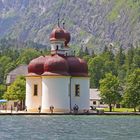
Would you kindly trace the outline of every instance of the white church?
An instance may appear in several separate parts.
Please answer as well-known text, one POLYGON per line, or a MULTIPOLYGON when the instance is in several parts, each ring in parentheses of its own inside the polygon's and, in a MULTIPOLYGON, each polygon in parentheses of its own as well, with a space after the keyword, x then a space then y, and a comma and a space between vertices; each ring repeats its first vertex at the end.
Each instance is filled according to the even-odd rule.
POLYGON ((53 112, 57 113, 58 112, 67 113, 72 111, 75 104, 79 107, 79 112, 82 112, 89 109, 90 104, 89 103, 89 84, 88 67, 86 62, 82 59, 74 56, 69 49, 68 42, 69 44, 70 38, 70 33, 63 28, 59 26, 55 27, 50 35, 51 53, 51 54, 47 56, 41 56, 32 60, 29 64, 28 67, 28 73, 26 77, 26 102, 25 100, 26 107, 28 112, 38 112, 38 108, 40 107, 42 113, 43 112, 49 113, 50 111, 50 107, 53 106, 53 112))

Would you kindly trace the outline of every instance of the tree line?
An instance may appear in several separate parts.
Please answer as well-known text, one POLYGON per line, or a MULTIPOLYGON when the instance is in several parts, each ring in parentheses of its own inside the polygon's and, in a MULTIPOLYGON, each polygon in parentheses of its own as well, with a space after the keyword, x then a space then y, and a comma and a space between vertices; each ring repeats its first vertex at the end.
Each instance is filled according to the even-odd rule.
POLYGON ((111 112, 112 110, 112 105, 120 104, 124 107, 133 107, 135 112, 137 107, 138 108, 140 112, 140 47, 135 47, 131 46, 126 52, 121 46, 116 53, 112 53, 114 51, 106 46, 103 52, 99 54, 96 54, 92 53, 92 56, 88 55, 88 51, 84 52, 80 51, 79 56, 81 56, 86 60, 87 60, 88 64, 90 79, 90 87, 93 88, 97 88, 101 91, 100 95, 103 102, 108 104, 111 112))
MULTIPOLYGON (((135 47, 131 46, 126 52, 122 47, 117 48, 119 49, 114 54, 114 50, 109 48, 105 46, 103 51, 98 54, 94 53, 94 50, 93 52, 89 54, 87 47, 84 51, 77 49, 76 55, 86 60, 88 64, 88 67, 90 79, 90 88, 98 88, 101 92, 100 96, 101 95, 103 102, 108 104, 110 108, 110 112, 112 104, 120 104, 120 103, 125 107, 133 107, 136 112, 136 108, 140 108, 140 47, 135 47)), ((6 42, 2 43, 0 41, 0 98, 2 98, 4 93, 5 93, 4 97, 8 99, 11 97, 10 99, 12 99, 13 98, 8 95, 10 90, 11 91, 13 92, 13 88, 8 88, 6 92, 6 89, 5 82, 7 74, 12 70, 18 66, 22 64, 28 64, 32 59, 41 55, 45 55, 49 53, 48 49, 47 48, 41 49, 37 47, 36 46, 35 48, 31 42, 29 46, 22 47, 17 49, 15 46, 13 47, 9 45, 8 47, 6 42), (6 47, 3 47, 5 43, 6 47)), ((16 86, 20 83, 20 79, 18 79, 18 82, 11 85, 16 86)), ((21 81, 22 84, 24 79, 24 78, 22 76, 21 81)), ((26 88, 22 88, 20 89, 24 89, 26 88)))

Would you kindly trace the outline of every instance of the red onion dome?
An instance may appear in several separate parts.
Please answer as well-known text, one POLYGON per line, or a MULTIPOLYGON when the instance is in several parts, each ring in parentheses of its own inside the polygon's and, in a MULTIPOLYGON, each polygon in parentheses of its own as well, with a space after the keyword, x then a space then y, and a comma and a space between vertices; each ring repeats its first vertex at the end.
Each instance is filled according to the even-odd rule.
POLYGON ((86 77, 88 76, 88 67, 86 61, 84 61, 84 60, 77 57, 69 57, 68 56, 67 61, 69 65, 69 72, 71 76, 86 77))
POLYGON ((29 63, 28 68, 28 75, 41 75, 44 71, 44 67, 45 57, 41 56, 39 57, 34 59, 29 63))
POLYGON ((58 76, 63 75, 67 76, 69 75, 68 70, 68 64, 66 60, 61 56, 57 55, 54 55, 49 57, 48 56, 48 60, 47 58, 44 65, 44 71, 43 75, 50 76, 58 76))
POLYGON ((65 40, 65 34, 63 29, 59 27, 55 28, 54 28, 50 35, 50 41, 63 40, 65 40))
POLYGON ((65 37, 66 41, 65 42, 66 47, 67 45, 70 41, 71 37, 69 32, 65 30, 64 29, 65 37))

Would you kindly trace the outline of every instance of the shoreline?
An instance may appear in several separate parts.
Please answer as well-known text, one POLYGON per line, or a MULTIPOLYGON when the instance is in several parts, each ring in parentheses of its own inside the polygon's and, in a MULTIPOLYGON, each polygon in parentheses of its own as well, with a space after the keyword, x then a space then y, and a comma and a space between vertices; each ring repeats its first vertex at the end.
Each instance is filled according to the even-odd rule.
POLYGON ((140 115, 140 112, 109 112, 99 113, 95 112, 85 113, 45 113, 31 112, 11 112, 13 113, 9 112, 0 112, 0 116, 5 115, 140 115))

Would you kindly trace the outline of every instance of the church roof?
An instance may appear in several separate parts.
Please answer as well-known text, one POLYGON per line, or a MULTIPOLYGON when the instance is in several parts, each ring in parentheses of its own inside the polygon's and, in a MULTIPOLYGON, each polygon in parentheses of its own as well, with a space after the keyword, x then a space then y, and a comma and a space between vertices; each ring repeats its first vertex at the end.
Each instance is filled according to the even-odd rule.
POLYGON ((65 33, 63 29, 58 26, 59 27, 54 28, 50 35, 50 41, 65 40, 63 41, 67 40, 65 38, 65 33))
POLYGON ((57 41, 61 40, 65 41, 65 47, 67 47, 67 45, 70 41, 71 37, 69 32, 63 28, 62 28, 58 26, 55 28, 54 28, 50 35, 50 41, 57 41))
POLYGON ((69 76, 67 75, 72 76, 87 77, 88 75, 88 68, 87 64, 84 60, 77 57, 71 56, 63 56, 56 54, 55 55, 45 56, 41 56, 32 60, 29 64, 28 67, 28 76, 42 75, 51 76, 49 75, 54 76, 60 75, 69 76))
POLYGON ((32 60, 29 64, 28 67, 28 76, 41 76, 39 75, 48 76, 58 76, 62 75, 64 76, 87 77, 88 75, 88 68, 87 64, 83 59, 73 56, 67 55, 67 52, 65 53, 66 50, 63 49, 63 47, 67 47, 70 40, 70 33, 63 28, 65 27, 61 28, 58 23, 58 27, 54 28, 50 35, 50 40, 52 44, 53 42, 52 48, 52 52, 54 51, 56 52, 51 54, 53 55, 45 56, 41 56, 32 60), (58 46, 57 42, 62 43, 61 46, 58 47, 58 46), (62 40, 63 42, 63 43, 61 42, 62 40), (63 45, 64 42, 64 46, 63 45))
POLYGON ((41 75, 44 71, 44 67, 45 57, 44 56, 40 56, 40 57, 34 59, 29 63, 28 68, 28 73, 30 73, 30 75, 41 75))
POLYGON ((21 65, 19 66, 13 70, 9 73, 8 74, 6 79, 6 83, 7 85, 10 84, 15 81, 16 77, 19 76, 23 75, 23 76, 27 75, 28 71, 28 68, 27 67, 29 66, 25 65, 21 65))
POLYGON ((51 75, 49 76, 54 75, 63 75, 67 76, 69 75, 68 71, 69 67, 66 59, 64 58, 66 57, 61 57, 60 55, 56 54, 57 55, 49 56, 45 59, 44 67, 44 71, 43 75, 51 75))

